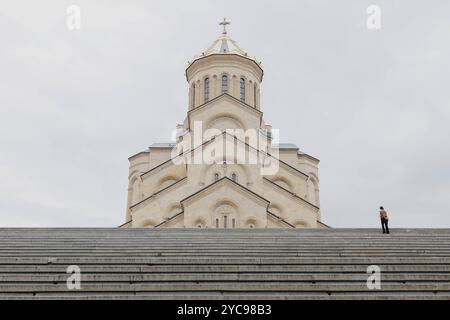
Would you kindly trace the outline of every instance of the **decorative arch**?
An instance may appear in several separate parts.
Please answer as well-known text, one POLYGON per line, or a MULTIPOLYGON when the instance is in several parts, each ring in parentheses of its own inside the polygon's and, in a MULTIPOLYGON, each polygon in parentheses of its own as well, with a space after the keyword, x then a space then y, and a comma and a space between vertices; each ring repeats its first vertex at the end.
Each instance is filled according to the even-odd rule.
POLYGON ((270 203, 268 210, 269 211, 274 214, 280 217, 284 218, 284 210, 280 204, 276 203, 270 203))
POLYGON ((308 228, 310 227, 308 222, 306 220, 300 219, 298 219, 292 222, 292 223, 295 227, 296 228, 308 228))
POLYGON ((223 228, 227 229, 230 228, 239 228, 239 216, 238 207, 232 200, 228 199, 222 199, 215 203, 211 208, 211 225, 217 228, 223 228))
POLYGON ((274 177, 271 181, 282 187, 285 189, 290 190, 288 191, 293 192, 294 189, 292 184, 290 180, 284 177, 278 176, 274 177))
POLYGON ((316 177, 317 176, 312 173, 310 173, 307 182, 307 192, 306 197, 308 201, 318 206, 319 206, 319 186, 318 181, 316 177))
POLYGON ((228 113, 220 113, 218 114, 213 116, 204 122, 206 123, 205 128, 208 129, 214 128, 218 129, 222 132, 226 130, 227 129, 245 129, 245 127, 243 123, 237 118, 233 115, 228 113))
POLYGON ((141 171, 137 170, 132 171, 129 175, 129 185, 131 185, 131 181, 136 179, 140 178, 141 171))
POLYGON ((204 165, 201 171, 200 175, 205 180, 200 182, 208 184, 215 182, 214 176, 217 172, 219 175, 219 179, 225 176, 231 179, 231 174, 236 173, 238 178, 238 182, 241 184, 249 183, 251 176, 250 172, 247 166, 238 164, 229 164, 224 168, 223 164, 212 164, 210 165, 204 165))
POLYGON ((203 229, 207 227, 207 226, 206 222, 204 218, 199 218, 195 220, 194 225, 195 228, 203 229))
POLYGON ((318 177, 315 173, 311 172, 308 172, 308 176, 314 178, 318 183, 319 179, 318 177))
POLYGON ((139 201, 141 197, 141 185, 140 172, 138 171, 134 171, 130 176, 130 178, 128 186, 128 193, 129 205, 130 205, 139 201))
POLYGON ((178 176, 168 175, 170 176, 165 176, 159 180, 158 185, 158 189, 156 190, 161 190, 165 188, 178 181, 180 178, 176 177, 178 176))
POLYGON ((140 227, 147 228, 153 228, 158 224, 152 219, 147 219, 143 221, 142 221, 140 225, 140 227))
POLYGON ((175 203, 170 204, 165 211, 164 216, 163 214, 163 219, 167 220, 168 219, 181 212, 182 210, 181 204, 177 202, 173 202, 175 203))
POLYGON ((256 218, 255 217, 252 217, 248 218, 245 222, 244 227, 247 228, 251 229, 258 228, 259 226, 256 218))
POLYGON ((229 206, 237 210, 238 206, 237 205, 233 200, 225 198, 226 199, 221 199, 218 201, 211 207, 212 211, 213 211, 220 207, 224 205, 229 206))

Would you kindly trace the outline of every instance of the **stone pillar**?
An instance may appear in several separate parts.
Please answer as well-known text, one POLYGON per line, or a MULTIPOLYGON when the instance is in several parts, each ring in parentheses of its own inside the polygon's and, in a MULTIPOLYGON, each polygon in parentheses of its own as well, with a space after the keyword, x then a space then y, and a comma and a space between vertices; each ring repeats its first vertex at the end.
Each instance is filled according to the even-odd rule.
POLYGON ((212 94, 211 98, 213 99, 220 95, 220 88, 221 82, 220 84, 221 79, 216 75, 214 75, 212 79, 213 79, 212 84, 212 94))
POLYGON ((238 92, 238 87, 239 83, 236 75, 234 75, 231 77, 231 81, 229 91, 230 95, 231 95, 236 98, 239 99, 238 92))
POLYGON ((195 91, 195 103, 194 108, 199 106, 201 103, 201 92, 202 92, 201 88, 201 84, 199 80, 197 82, 196 80, 195 91))
POLYGON ((254 83, 250 80, 248 83, 248 87, 247 98, 248 96, 247 104, 248 104, 253 107, 255 106, 254 97, 254 83))
POLYGON ((260 110, 260 90, 258 85, 256 85, 256 89, 255 96, 256 99, 255 104, 256 109, 260 110))
POLYGON ((194 107, 193 99, 194 95, 194 86, 192 83, 189 88, 189 92, 188 99, 189 99, 188 104, 189 110, 192 110, 194 107))

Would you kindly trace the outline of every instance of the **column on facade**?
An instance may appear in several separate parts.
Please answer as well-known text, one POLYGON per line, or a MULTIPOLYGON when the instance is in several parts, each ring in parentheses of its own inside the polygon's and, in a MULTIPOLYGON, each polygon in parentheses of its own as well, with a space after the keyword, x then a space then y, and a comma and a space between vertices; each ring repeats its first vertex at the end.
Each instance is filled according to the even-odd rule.
POLYGON ((256 84, 255 93, 255 100, 256 98, 255 104, 255 106, 259 111, 260 107, 260 90, 258 84, 256 84))
POLYGON ((254 84, 252 80, 248 81, 248 85, 247 96, 248 97, 247 104, 254 107, 255 106, 254 99, 254 84))
POLYGON ((202 91, 201 88, 201 81, 199 80, 196 81, 195 90, 196 88, 195 97, 195 106, 193 107, 198 107, 201 103, 201 95, 202 91))
POLYGON ((233 97, 237 97, 239 100, 238 93, 238 87, 239 83, 238 82, 237 77, 236 75, 232 75, 231 79, 230 88, 230 93, 233 97))
POLYGON ((192 83, 189 88, 189 93, 188 97, 189 101, 188 102, 189 110, 193 109, 194 107, 193 97, 194 93, 194 86, 192 83))
POLYGON ((220 79, 217 75, 213 75, 212 80, 212 95, 211 97, 212 99, 216 97, 220 94, 220 79))

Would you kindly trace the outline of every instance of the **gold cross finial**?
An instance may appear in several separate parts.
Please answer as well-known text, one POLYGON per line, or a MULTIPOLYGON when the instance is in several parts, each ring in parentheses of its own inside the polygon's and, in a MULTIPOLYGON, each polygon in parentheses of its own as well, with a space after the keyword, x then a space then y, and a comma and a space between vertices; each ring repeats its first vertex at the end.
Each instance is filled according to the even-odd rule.
POLYGON ((223 21, 218 24, 223 26, 223 30, 222 34, 225 35, 227 34, 226 26, 231 24, 230 23, 229 20, 228 22, 226 18, 223 18, 223 21))

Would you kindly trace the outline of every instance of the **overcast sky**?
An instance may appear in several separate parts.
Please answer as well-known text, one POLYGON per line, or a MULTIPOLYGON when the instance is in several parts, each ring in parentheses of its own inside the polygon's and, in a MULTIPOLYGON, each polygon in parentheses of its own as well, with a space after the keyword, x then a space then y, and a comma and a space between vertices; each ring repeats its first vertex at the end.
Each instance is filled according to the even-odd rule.
POLYGON ((266 122, 279 129, 282 142, 296 143, 301 150, 320 159, 320 186, 322 219, 333 227, 379 227, 377 208, 383 204, 391 215, 391 227, 450 227, 450 1, 373 0, 247 1, 144 1, 17 0, 0 3, 0 226, 86 226, 115 227, 125 221, 128 157, 147 148, 152 142, 169 142, 172 130, 184 119, 187 109, 187 85, 184 75, 186 62, 209 46, 221 33, 218 22, 225 16, 232 22, 228 33, 241 47, 262 60, 265 74, 262 86, 262 108, 266 122), (375 4, 381 8, 381 30, 370 30, 366 28, 367 6, 375 4), (71 3, 81 7, 81 30, 68 30, 66 9, 71 3))

